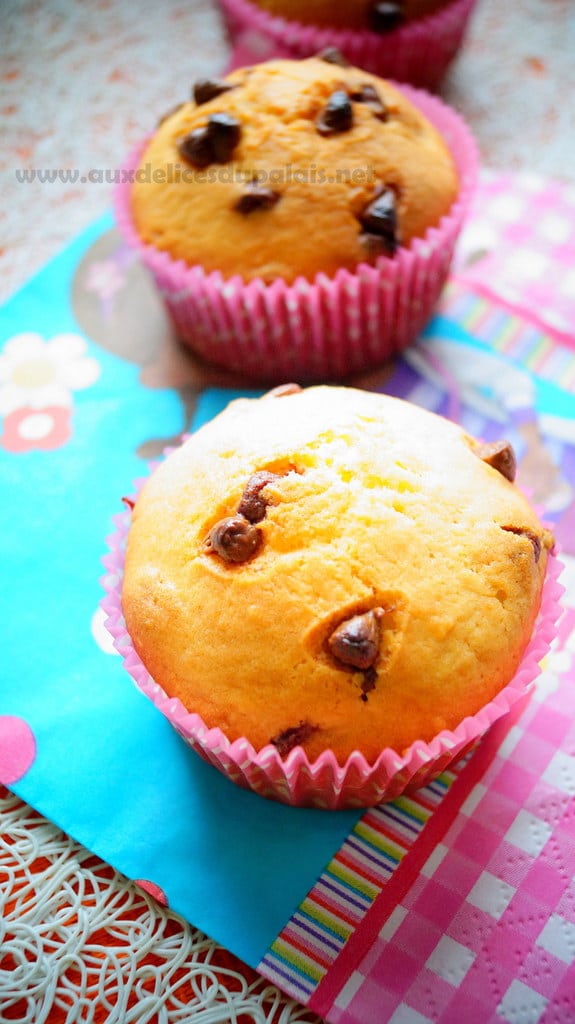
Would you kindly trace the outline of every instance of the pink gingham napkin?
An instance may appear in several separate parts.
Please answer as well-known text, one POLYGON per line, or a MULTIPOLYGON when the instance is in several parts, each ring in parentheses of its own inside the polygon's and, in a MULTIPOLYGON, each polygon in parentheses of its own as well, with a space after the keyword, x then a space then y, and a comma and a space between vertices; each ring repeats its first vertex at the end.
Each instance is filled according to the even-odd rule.
MULTIPOLYGON (((346 982, 324 993, 330 1005, 327 1016, 331 1024, 363 1024, 367 1021, 401 1024, 564 1024, 575 1021, 575 648, 575 594, 571 591, 544 680, 531 704, 503 739, 483 776, 470 788, 443 837, 431 850, 399 900, 394 900, 393 887, 383 889, 377 911, 377 926, 363 946, 356 932, 356 950, 348 950, 346 982)), ((455 784, 440 812, 449 813, 448 800, 459 801, 455 784)), ((323 1010, 317 995, 311 1006, 323 1010)))
POLYGON ((565 344, 575 344, 575 186, 529 174, 506 174, 483 172, 471 206, 469 218, 458 245, 453 270, 454 275, 469 286, 503 302, 514 311, 526 314, 539 326, 549 331, 565 344))

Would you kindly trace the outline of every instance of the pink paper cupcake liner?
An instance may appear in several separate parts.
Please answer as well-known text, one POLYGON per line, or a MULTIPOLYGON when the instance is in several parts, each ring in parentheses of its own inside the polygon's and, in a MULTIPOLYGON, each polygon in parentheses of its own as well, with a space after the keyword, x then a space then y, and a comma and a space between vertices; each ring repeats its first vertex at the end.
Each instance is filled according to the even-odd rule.
MULTIPOLYGON (((132 513, 127 509, 112 518, 116 530, 107 539, 109 550, 103 560, 107 571, 101 581, 106 594, 102 601, 107 627, 130 675, 139 689, 147 696, 193 750, 240 787, 250 789, 264 797, 296 806, 313 806, 326 809, 358 808, 377 805, 430 782, 474 745, 494 723, 528 700, 540 668, 540 662, 549 649, 561 611, 560 598, 564 589, 557 580, 563 567, 553 553, 549 557, 540 610, 531 639, 513 680, 476 714, 463 720, 454 730, 443 730, 431 742, 416 741, 402 755, 388 748, 371 765, 359 751, 352 753, 344 765, 340 765, 331 751, 326 751, 311 763, 302 747, 295 747, 284 760, 272 744, 257 752, 245 737, 230 741, 219 728, 209 728, 199 715, 188 711, 177 698, 170 698, 150 675, 134 649, 123 617, 121 596, 125 548, 132 513)), ((136 481, 136 491, 130 498, 135 501, 144 479, 136 481)))
POLYGON ((375 265, 361 264, 352 272, 342 268, 331 278, 319 273, 313 282, 300 277, 291 285, 280 279, 268 284, 259 278, 246 283, 238 276, 225 279, 219 272, 206 273, 201 266, 190 266, 141 241, 133 224, 131 208, 131 182, 146 143, 137 148, 124 168, 114 197, 117 225, 128 244, 135 248, 156 282, 179 338, 204 360, 269 385, 291 379, 302 382, 339 380, 373 368, 398 353, 416 338, 430 318, 448 274, 455 244, 462 228, 477 177, 478 157, 475 142, 465 123, 456 112, 428 93, 402 85, 400 90, 437 126, 453 156, 460 180, 460 194, 447 215, 422 238, 415 239, 406 247, 400 247, 393 259, 381 256, 375 265))
POLYGON ((354 65, 378 75, 430 89, 436 89, 462 44, 466 29, 477 0, 454 0, 429 16, 409 22, 384 35, 367 30, 343 29, 306 25, 270 14, 247 0, 219 0, 234 48, 232 67, 282 56, 299 58, 315 55, 327 47, 335 47, 354 65))

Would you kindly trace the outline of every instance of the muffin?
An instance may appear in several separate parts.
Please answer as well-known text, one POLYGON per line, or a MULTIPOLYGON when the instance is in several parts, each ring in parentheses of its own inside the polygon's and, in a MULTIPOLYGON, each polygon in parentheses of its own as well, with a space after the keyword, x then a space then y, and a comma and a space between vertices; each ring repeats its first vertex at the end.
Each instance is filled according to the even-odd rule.
POLYGON ((129 241, 135 243, 160 285, 180 337, 206 360, 265 379, 317 379, 359 371, 409 343, 425 323, 444 280, 475 173, 475 150, 466 130, 455 114, 429 97, 405 93, 363 71, 336 63, 332 54, 303 61, 274 61, 235 71, 222 80, 196 82, 192 100, 165 118, 135 160, 134 183, 119 190, 118 220, 129 241), (358 321, 363 321, 371 337, 358 345, 358 321), (349 297, 369 285, 359 304, 349 297))
POLYGON ((449 0, 388 0, 384 2, 369 0, 353 0, 344 4, 334 4, 332 0, 251 0, 255 5, 271 14, 303 23, 332 27, 360 29, 368 29, 382 33, 389 32, 406 22, 429 15, 448 4, 449 0))
MULTIPOLYGON (((296 747, 305 757, 306 771, 328 755, 335 776, 359 754, 366 766, 374 766, 386 748, 404 770, 413 748, 448 737, 439 751, 441 767, 493 720, 489 704, 497 697, 494 716, 502 714, 502 698, 526 656, 540 607, 553 538, 514 483, 515 461, 510 443, 482 445, 453 423, 402 400, 350 388, 293 386, 259 399, 240 399, 173 451, 145 482, 131 515, 123 573, 121 600, 129 643, 171 710, 174 704, 199 718, 203 737, 216 728, 228 744, 245 743, 260 771, 265 759, 288 760, 296 747)), ((333 776, 327 788, 333 798, 333 776)))
POLYGON ((307 57, 326 47, 335 46, 353 63, 373 73, 426 88, 437 88, 462 44, 469 19, 477 0, 354 0, 350 3, 337 4, 324 0, 221 0, 221 5, 234 48, 231 66, 279 56, 307 57))
POLYGON ((142 173, 132 186, 133 221, 140 238, 190 265, 199 264, 208 272, 219 270, 224 277, 260 278, 268 284, 278 277, 291 284, 298 276, 312 281, 320 271, 332 277, 341 268, 353 270, 362 262, 374 264, 380 254, 389 255, 438 224, 451 208, 459 191, 457 172, 448 147, 430 121, 393 86, 354 68, 337 66, 323 59, 276 61, 234 72, 222 81, 196 83, 195 99, 164 120, 142 154, 139 170, 150 168, 150 180, 142 173), (180 161, 188 173, 182 182, 157 173, 180 161))

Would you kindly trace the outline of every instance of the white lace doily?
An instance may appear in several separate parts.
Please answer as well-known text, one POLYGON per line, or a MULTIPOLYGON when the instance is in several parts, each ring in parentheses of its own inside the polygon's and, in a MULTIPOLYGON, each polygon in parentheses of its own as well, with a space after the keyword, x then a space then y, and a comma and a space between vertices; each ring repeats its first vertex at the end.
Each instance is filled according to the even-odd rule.
POLYGON ((217 964, 218 946, 176 915, 162 908, 154 899, 84 849, 0 786, 0 1024, 15 1020, 33 1024, 105 1024, 264 1024, 321 1023, 317 1017, 283 995, 262 978, 250 982, 239 971, 217 964))

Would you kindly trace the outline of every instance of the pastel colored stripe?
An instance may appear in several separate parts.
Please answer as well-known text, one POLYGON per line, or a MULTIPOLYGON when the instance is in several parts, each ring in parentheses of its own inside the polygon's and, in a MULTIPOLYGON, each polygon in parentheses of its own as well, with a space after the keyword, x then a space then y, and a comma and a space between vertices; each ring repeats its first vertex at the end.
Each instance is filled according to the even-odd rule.
POLYGON ((262 974, 288 994, 301 1002, 306 1003, 318 985, 315 979, 305 974, 290 962, 284 960, 274 950, 267 953, 258 968, 262 974))
POLYGON ((480 339, 499 351, 510 356, 545 379, 571 389, 575 381, 575 353, 555 339, 551 332, 547 333, 545 329, 526 319, 493 300, 482 295, 453 280, 446 290, 442 303, 441 312, 451 317, 480 339), (562 370, 558 373, 556 359, 560 359, 562 370))
POLYGON ((332 863, 330 867, 330 873, 341 879, 347 881, 350 887, 363 893, 373 899, 377 893, 377 885, 372 884, 369 870, 364 865, 358 865, 359 870, 354 870, 349 868, 349 856, 347 856, 349 845, 349 840, 347 840, 345 846, 346 854, 340 852, 337 858, 332 863))
POLYGON ((330 951, 339 952, 344 940, 340 940, 339 944, 333 941, 330 943, 325 936, 319 933, 303 921, 297 921, 293 919, 285 930, 283 938, 289 943, 291 949, 299 952, 305 962, 309 961, 314 965, 314 969, 325 969, 329 966, 330 960, 324 950, 327 946, 330 951))
POLYGON ((410 836, 419 831, 414 824, 409 830, 402 832, 394 820, 378 821, 372 819, 370 823, 359 821, 354 830, 354 834, 387 858, 395 862, 400 859, 404 849, 403 840, 409 841, 410 836))
POLYGON ((496 340, 498 351, 507 352, 513 351, 518 341, 522 337, 524 330, 524 322, 514 316, 507 316, 506 321, 499 330, 496 340))
POLYGON ((301 1002, 307 1002, 364 919, 375 901, 444 798, 466 763, 467 758, 453 771, 445 772, 430 785, 410 796, 404 795, 392 802, 366 811, 306 897, 295 911, 258 966, 259 972, 301 1002))
POLYGON ((316 888, 317 892, 327 899, 335 899, 340 901, 340 904, 344 899, 351 919, 354 917, 362 915, 369 904, 369 898, 363 894, 358 893, 342 882, 334 877, 329 877, 325 872, 318 881, 316 888))
POLYGON ((329 913, 334 915, 345 924, 354 927, 357 921, 365 912, 372 900, 372 894, 359 893, 353 886, 332 874, 328 867, 314 888, 313 893, 313 903, 324 909, 329 913), (358 899, 363 896, 363 903, 358 899), (331 890, 327 888, 331 885, 331 890))
POLYGON ((356 876, 360 873, 367 881, 372 883, 374 890, 381 888, 380 868, 383 860, 384 869, 388 862, 391 871, 399 862, 402 856, 398 856, 391 862, 388 856, 370 844, 358 840, 355 835, 349 838, 349 847, 345 860, 342 856, 339 862, 351 869, 356 876))
MULTIPOLYGON (((328 934, 325 929, 311 920, 309 916, 295 913, 285 930, 286 935, 297 935, 304 948, 317 947, 322 950, 326 947, 337 953, 345 941, 345 937, 328 934)), ((323 952, 321 952, 317 962, 321 962, 323 952)))
MULTIPOLYGON (((323 902, 319 891, 313 890, 315 899, 321 906, 325 905, 329 910, 338 914, 343 922, 353 926, 355 919, 354 911, 359 900, 363 900, 362 914, 365 910, 365 906, 369 906, 373 898, 373 886, 359 886, 363 873, 359 877, 357 873, 350 873, 342 862, 342 854, 341 850, 325 869, 321 877, 324 882, 339 886, 339 890, 334 888, 334 898, 323 902)), ((345 846, 347 850, 350 841, 348 836, 345 846)))
POLYGON ((482 300, 478 300, 470 308, 462 321, 464 328, 470 332, 478 331, 487 326, 491 326, 491 322, 493 318, 493 310, 491 306, 482 300))
POLYGON ((536 342, 527 358, 526 362, 528 367, 533 370, 538 370, 545 362, 546 357, 550 350, 553 344, 549 338, 544 335, 540 334, 536 342))
MULTIPOLYGON (((568 375, 570 368, 570 360, 567 359, 565 352, 557 347, 554 347, 550 352, 546 360, 545 366, 545 370, 552 378, 562 384, 566 372, 568 375)), ((572 368, 575 376, 575 360, 572 368)))
POLYGON ((303 916, 307 916, 312 921, 319 923, 326 931, 331 936, 346 938, 350 933, 352 929, 352 925, 346 922, 335 913, 330 912, 316 902, 306 898, 299 907, 299 913, 303 916))
POLYGON ((446 290, 442 305, 442 313, 451 317, 480 339, 499 352, 508 355, 545 379, 552 381, 571 391, 575 383, 575 353, 561 344, 539 327, 488 298, 473 292, 453 281, 446 290))

